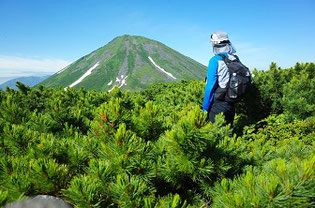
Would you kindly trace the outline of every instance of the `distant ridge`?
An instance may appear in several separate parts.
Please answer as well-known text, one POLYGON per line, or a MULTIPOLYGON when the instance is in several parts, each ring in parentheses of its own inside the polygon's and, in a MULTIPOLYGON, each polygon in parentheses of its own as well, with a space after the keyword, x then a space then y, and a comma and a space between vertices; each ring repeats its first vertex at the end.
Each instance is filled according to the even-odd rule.
POLYGON ((8 85, 9 88, 16 89, 17 89, 16 84, 17 81, 24 83, 24 84, 29 86, 32 87, 36 85, 49 77, 51 75, 46 75, 48 76, 36 77, 38 76, 21 77, 15 78, 8 81, 0 85, 0 89, 1 89, 5 90, 8 85))
POLYGON ((145 37, 124 35, 115 38, 106 45, 81 58, 40 83, 48 87, 57 87, 61 85, 65 88, 72 87, 77 88, 84 87, 87 89, 102 91, 110 91, 116 87, 133 91, 144 89, 156 83, 175 82, 182 80, 192 80, 203 79, 206 75, 206 67, 194 60, 176 51, 157 41, 146 38, 145 37))

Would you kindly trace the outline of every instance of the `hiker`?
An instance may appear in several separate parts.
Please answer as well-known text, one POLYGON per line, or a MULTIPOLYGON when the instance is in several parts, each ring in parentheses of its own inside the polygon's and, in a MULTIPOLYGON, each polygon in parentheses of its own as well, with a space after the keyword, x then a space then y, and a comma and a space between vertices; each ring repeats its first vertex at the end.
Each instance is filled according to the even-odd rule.
POLYGON ((208 118, 213 124, 215 121, 215 116, 220 113, 223 113, 227 124, 233 125, 233 122, 235 114, 235 110, 234 105, 235 101, 239 99, 245 92, 244 92, 250 84, 250 74, 248 68, 243 65, 239 60, 239 58, 235 55, 236 51, 234 47, 230 41, 226 32, 222 31, 219 31, 211 35, 211 39, 213 50, 214 55, 209 62, 206 83, 203 105, 203 111, 208 111, 208 118), (238 77, 243 75, 247 77, 238 77), (244 74, 240 75, 240 72, 244 74))

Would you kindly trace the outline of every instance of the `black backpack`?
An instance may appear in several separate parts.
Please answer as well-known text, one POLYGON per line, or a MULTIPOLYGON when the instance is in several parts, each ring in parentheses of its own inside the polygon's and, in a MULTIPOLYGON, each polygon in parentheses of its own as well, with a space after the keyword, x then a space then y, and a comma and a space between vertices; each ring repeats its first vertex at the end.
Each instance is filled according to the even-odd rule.
POLYGON ((225 55, 221 54, 219 54, 223 59, 228 68, 229 74, 229 80, 227 84, 226 88, 222 88, 217 84, 217 88, 214 94, 215 99, 217 100, 229 102, 235 102, 242 98, 243 95, 247 92, 251 85, 251 75, 249 70, 246 66, 242 64, 237 56, 236 55, 236 59, 232 61, 228 59, 225 55))

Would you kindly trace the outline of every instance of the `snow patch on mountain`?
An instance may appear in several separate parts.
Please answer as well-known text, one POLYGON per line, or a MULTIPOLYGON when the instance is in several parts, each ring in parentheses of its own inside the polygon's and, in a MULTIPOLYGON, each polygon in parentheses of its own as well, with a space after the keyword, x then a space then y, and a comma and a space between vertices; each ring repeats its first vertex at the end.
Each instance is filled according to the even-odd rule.
POLYGON ((127 76, 128 77, 127 75, 124 79, 122 75, 122 79, 119 87, 120 88, 125 85, 127 85, 126 80, 127 76))
POLYGON ((82 79, 84 79, 91 74, 93 70, 97 67, 98 67, 99 63, 98 61, 94 66, 93 66, 86 72, 77 80, 70 85, 69 84, 69 88, 70 88, 78 84, 84 80, 82 79))
POLYGON ((175 77, 170 73, 165 70, 161 67, 157 65, 153 59, 149 56, 148 57, 148 58, 155 67, 156 67, 164 73, 168 75, 170 77, 174 79, 176 79, 176 77, 175 77))
MULTIPOLYGON (((109 90, 107 91, 110 92, 117 86, 119 87, 117 88, 121 88, 123 86, 127 85, 126 80, 128 76, 124 77, 124 75, 119 76, 122 78, 120 80, 118 75, 118 77, 116 77, 116 79, 115 83, 116 83, 118 84, 114 84, 114 86, 109 90)), ((111 81, 110 83, 112 83, 111 81)))

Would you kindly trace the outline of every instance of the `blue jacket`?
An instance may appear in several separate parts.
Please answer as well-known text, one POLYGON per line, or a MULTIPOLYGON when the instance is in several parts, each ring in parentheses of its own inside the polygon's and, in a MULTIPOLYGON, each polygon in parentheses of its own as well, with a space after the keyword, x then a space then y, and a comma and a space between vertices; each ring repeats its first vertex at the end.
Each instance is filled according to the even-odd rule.
MULTIPOLYGON (((207 82, 205 87, 205 91, 203 105, 203 111, 209 111, 210 106, 213 101, 215 91, 218 85, 223 88, 225 88, 229 80, 229 74, 228 69, 222 57, 218 55, 216 55, 210 59, 208 67, 207 78, 207 82)), ((229 59, 233 61, 236 57, 232 54, 224 53, 220 53, 224 55, 229 59)))

